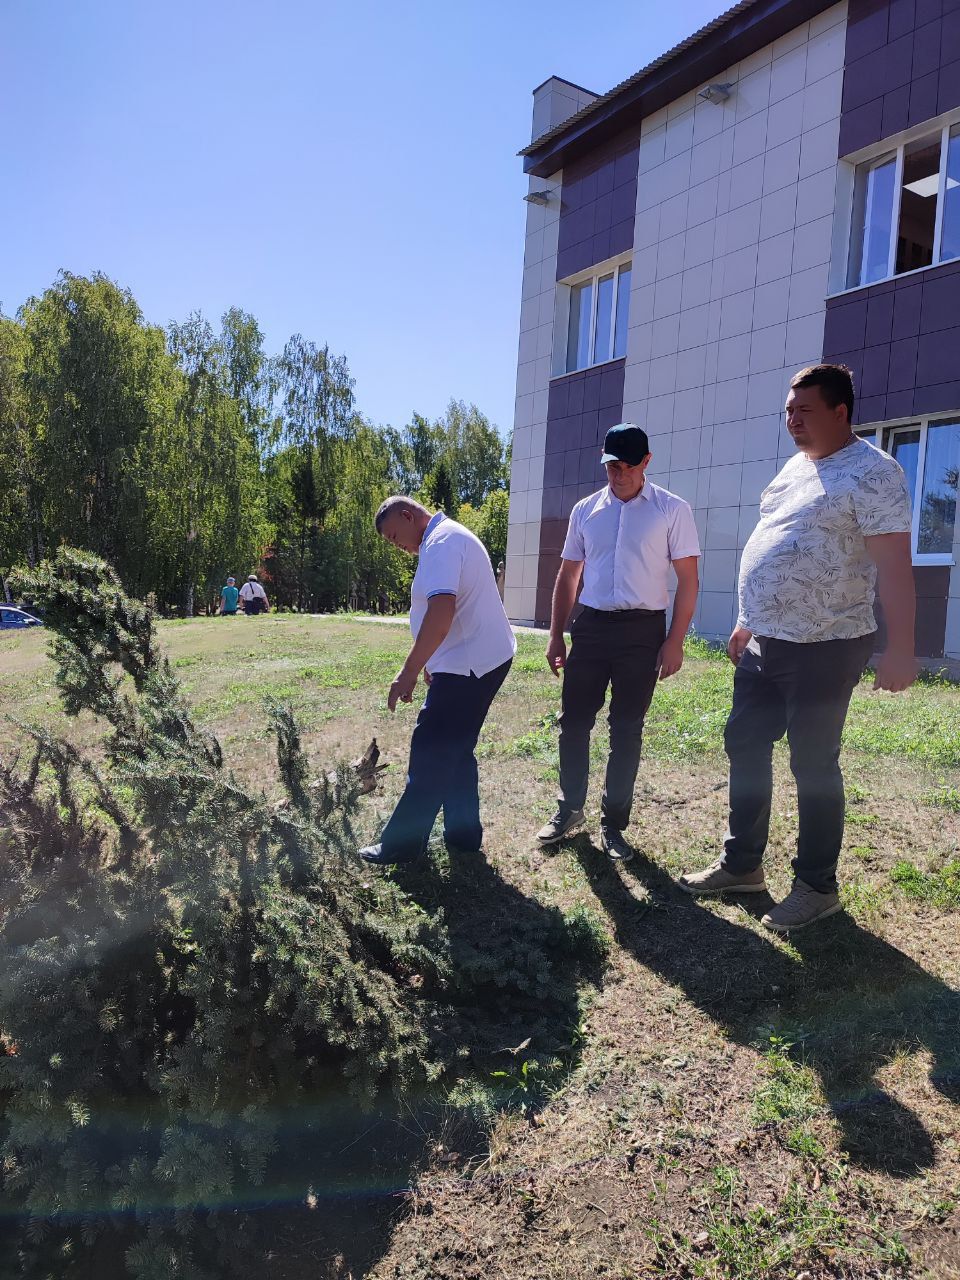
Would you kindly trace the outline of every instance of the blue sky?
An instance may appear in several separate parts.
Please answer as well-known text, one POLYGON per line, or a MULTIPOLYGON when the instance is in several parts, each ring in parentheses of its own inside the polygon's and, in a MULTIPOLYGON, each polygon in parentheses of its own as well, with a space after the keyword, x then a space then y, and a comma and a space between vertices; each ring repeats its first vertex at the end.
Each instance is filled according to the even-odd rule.
POLYGON ((7 315, 52 282, 61 266, 80 274, 100 269, 132 290, 149 321, 164 324, 198 309, 214 320, 231 304, 255 313, 273 352, 295 331, 346 354, 356 381, 358 407, 376 422, 402 425, 414 410, 436 417, 451 396, 474 401, 507 433, 512 421, 526 186, 516 152, 529 138, 532 88, 554 73, 602 93, 714 17, 722 5, 696 0, 675 4, 506 0, 477 4, 308 0, 164 0, 164 4, 103 0, 4 0, 0 98, 6 123, 0 156, 0 305, 7 315))

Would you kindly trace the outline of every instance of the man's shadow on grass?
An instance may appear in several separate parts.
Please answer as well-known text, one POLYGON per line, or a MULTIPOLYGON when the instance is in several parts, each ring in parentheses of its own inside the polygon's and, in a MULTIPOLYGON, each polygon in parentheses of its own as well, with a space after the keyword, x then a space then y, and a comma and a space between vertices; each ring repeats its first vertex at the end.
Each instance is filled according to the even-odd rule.
MULTIPOLYGON (((737 1042, 759 1048, 772 1033, 794 1042, 796 1056, 816 1072, 842 1134, 843 1146, 854 1163, 903 1177, 934 1163, 934 1144, 920 1117, 879 1085, 877 1073, 899 1054, 926 1050, 931 1058, 930 1081, 949 1101, 960 1103, 960 995, 902 952, 861 928, 844 913, 789 937, 794 952, 714 913, 678 888, 670 876, 642 854, 617 871, 584 836, 573 847, 596 895, 613 924, 619 944, 666 981, 677 986, 737 1042)), ((766 894, 738 900, 759 917, 771 904, 766 894)))
POLYGON ((492 1112, 505 1107, 530 1119, 577 1063, 580 1053, 580 993, 583 985, 602 978, 604 935, 583 916, 567 917, 508 882, 481 854, 449 854, 433 845, 427 859, 391 872, 401 889, 430 913, 441 911, 449 939, 450 978, 442 992, 425 992, 432 1056, 448 1065, 439 1083, 406 1090, 399 1098, 380 1097, 372 1109, 362 1110, 341 1085, 299 1109, 280 1144, 288 1156, 290 1196, 309 1184, 313 1189, 310 1208, 291 1212, 285 1229, 287 1257, 337 1258, 338 1275, 365 1275, 384 1253, 409 1200, 409 1189, 432 1160, 453 1171, 486 1154, 492 1112), (461 1101, 451 1106, 447 1093, 459 1080, 461 1101))

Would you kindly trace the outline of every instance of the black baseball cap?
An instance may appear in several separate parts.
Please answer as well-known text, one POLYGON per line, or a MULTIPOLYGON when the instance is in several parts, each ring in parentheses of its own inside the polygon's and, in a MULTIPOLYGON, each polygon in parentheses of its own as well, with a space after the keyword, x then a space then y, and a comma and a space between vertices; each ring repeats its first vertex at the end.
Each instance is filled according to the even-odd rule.
POLYGON ((648 439, 644 430, 632 423, 621 423, 610 428, 606 433, 601 460, 603 464, 616 461, 621 461, 630 465, 639 465, 650 452, 648 439))

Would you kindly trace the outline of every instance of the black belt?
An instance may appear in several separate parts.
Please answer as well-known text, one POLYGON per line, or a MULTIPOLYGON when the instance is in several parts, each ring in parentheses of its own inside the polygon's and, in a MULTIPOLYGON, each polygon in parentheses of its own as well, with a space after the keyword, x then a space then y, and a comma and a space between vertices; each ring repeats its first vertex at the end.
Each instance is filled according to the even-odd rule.
POLYGON ((596 617, 607 619, 629 616, 665 616, 666 609, 655 609, 637 608, 617 610, 599 610, 591 606, 582 605, 584 612, 596 617))

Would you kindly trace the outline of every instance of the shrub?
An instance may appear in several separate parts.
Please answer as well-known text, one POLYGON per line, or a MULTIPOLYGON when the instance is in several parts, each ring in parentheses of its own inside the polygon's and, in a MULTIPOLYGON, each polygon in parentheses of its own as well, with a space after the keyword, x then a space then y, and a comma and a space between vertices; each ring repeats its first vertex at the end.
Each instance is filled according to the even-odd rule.
POLYGON ((285 800, 277 807, 243 789, 225 766, 218 743, 197 728, 157 643, 149 609, 124 595, 113 569, 90 554, 61 549, 55 560, 16 584, 40 604, 52 629, 59 690, 67 713, 94 712, 109 725, 102 768, 46 733, 33 732, 30 760, 0 766, 0 871, 6 890, 0 921, 0 1085, 4 1104, 0 1154, 7 1197, 28 1221, 15 1245, 17 1274, 67 1276, 106 1214, 132 1214, 137 1224, 125 1258, 135 1277, 210 1275, 214 1250, 201 1207, 264 1180, 282 1107, 340 1077, 361 1101, 388 1085, 398 1090, 437 1073, 420 1010, 425 997, 445 983, 447 946, 443 928, 387 878, 368 875, 360 860, 347 856, 356 791, 345 771, 312 784, 295 721, 282 707, 272 713, 285 800))

